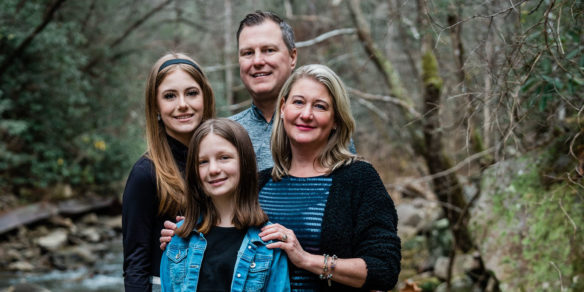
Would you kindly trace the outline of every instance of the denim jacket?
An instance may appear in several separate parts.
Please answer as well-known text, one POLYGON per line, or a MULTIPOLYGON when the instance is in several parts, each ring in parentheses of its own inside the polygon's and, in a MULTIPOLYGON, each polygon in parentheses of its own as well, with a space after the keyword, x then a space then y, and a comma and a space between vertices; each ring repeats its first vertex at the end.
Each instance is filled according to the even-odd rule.
MULTIPOLYGON (((250 226, 243 240, 237 255, 231 287, 231 291, 290 291, 290 284, 288 270, 288 263, 286 253, 279 249, 269 249, 265 246, 270 242, 264 242, 259 238, 260 228, 250 226)), ((196 291, 201 265, 207 242, 202 233, 194 232, 187 238, 182 238, 178 236, 173 236, 162 257, 160 271, 162 291, 196 291)))

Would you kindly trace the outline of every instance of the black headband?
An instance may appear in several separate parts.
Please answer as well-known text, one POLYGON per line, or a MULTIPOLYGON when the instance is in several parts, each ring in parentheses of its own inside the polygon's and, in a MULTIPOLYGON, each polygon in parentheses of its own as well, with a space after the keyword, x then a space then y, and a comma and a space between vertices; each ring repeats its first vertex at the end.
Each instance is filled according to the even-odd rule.
POLYGON ((158 73, 168 66, 175 64, 187 64, 192 66, 203 75, 204 75, 202 71, 199 67, 198 65, 191 61, 186 59, 172 59, 164 62, 160 67, 158 71, 158 73))

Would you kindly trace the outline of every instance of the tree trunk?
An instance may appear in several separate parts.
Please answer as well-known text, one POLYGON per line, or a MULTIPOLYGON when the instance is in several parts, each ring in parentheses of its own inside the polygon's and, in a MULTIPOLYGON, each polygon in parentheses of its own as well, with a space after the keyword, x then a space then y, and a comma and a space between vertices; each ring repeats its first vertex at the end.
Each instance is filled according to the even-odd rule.
POLYGON ((232 57, 232 50, 233 46, 232 39, 233 37, 231 32, 232 24, 232 4, 231 0, 224 0, 224 6, 225 10, 224 23, 224 56, 225 69, 224 73, 225 83, 225 99, 228 106, 235 104, 234 98, 233 87, 233 73, 229 65, 232 57))
MULTIPOLYGON (((439 115, 441 100, 442 80, 439 74, 438 63, 432 49, 433 40, 431 35, 427 33, 422 37, 422 73, 424 109, 423 131, 426 148, 423 154, 430 173, 435 174, 453 168, 452 162, 447 158, 442 140, 442 128, 439 115)), ((454 172, 441 176, 434 176, 433 181, 433 188, 438 198, 442 204, 443 210, 448 220, 456 242, 456 246, 464 252, 470 251, 473 247, 473 242, 467 227, 468 213, 462 211, 466 209, 467 203, 461 186, 454 172)), ((427 11, 424 0, 417 0, 420 31, 427 31, 427 11)))
MULTIPOLYGON (((424 114, 423 127, 424 139, 426 144, 424 158, 428 167, 430 174, 435 174, 449 169, 453 166, 451 162, 444 153, 444 149, 441 132, 442 130, 439 115, 440 97, 441 93, 442 81, 438 74, 438 66, 434 53, 429 50, 423 54, 422 78, 424 83, 424 114)), ((443 210, 449 222, 456 241, 456 244, 462 251, 467 252, 472 249, 473 243, 467 228, 468 214, 461 214, 467 205, 462 188, 454 172, 443 176, 438 176, 433 178, 433 188, 439 200, 442 204, 443 210), (464 216, 461 221, 458 217, 464 216)))

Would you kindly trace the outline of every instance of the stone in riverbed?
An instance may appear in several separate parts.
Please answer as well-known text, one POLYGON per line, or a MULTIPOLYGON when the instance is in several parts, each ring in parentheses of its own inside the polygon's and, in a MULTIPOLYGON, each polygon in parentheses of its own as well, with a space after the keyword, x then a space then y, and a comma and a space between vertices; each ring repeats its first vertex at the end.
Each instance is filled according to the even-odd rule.
POLYGON ((1 292, 51 292, 51 291, 42 287, 33 284, 27 283, 19 283, 0 291, 1 292))
POLYGON ((67 241, 67 233, 65 230, 61 229, 56 229, 56 230, 52 232, 45 236, 41 237, 37 239, 37 244, 43 248, 47 250, 52 251, 56 250, 65 245, 67 241))
POLYGON ((26 261, 18 261, 9 264, 8 267, 9 270, 24 271, 30 271, 34 270, 34 266, 30 263, 26 261))

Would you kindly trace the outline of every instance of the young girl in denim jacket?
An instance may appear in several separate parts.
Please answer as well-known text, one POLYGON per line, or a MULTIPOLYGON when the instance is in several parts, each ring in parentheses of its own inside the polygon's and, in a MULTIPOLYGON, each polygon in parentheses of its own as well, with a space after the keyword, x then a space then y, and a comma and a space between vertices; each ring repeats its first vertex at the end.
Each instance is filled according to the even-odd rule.
POLYGON ((287 256, 281 249, 268 249, 265 242, 259 238, 260 229, 267 224, 267 216, 260 207, 258 199, 258 180, 255 156, 251 141, 246 131, 238 123, 225 119, 211 119, 200 125, 190 141, 186 169, 187 192, 185 220, 179 223, 179 228, 163 254, 160 271, 162 291, 290 291, 287 256))

